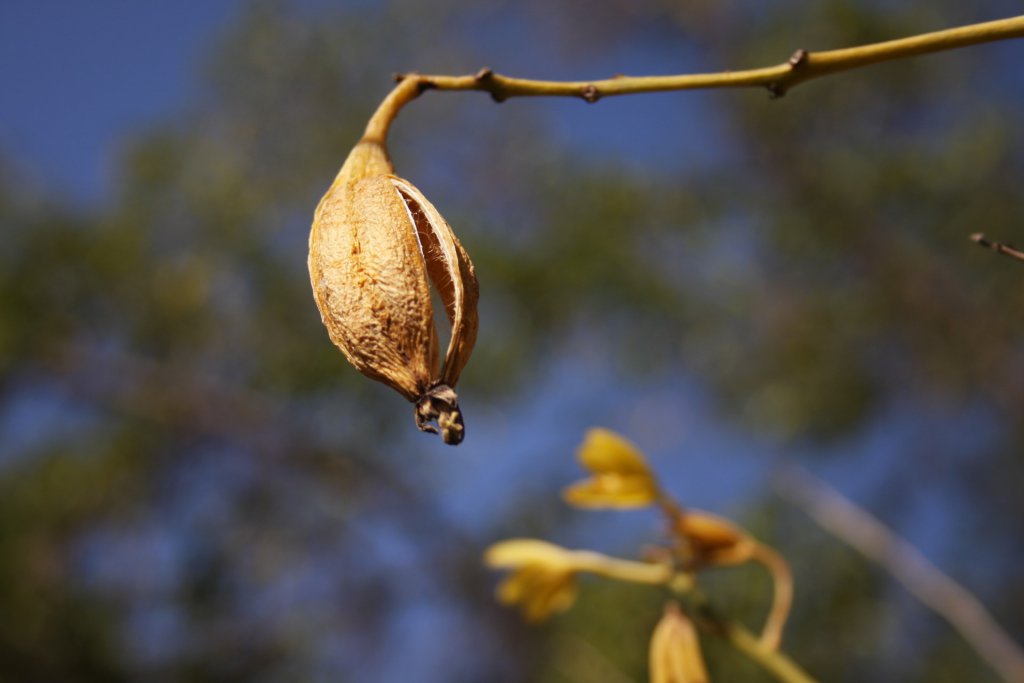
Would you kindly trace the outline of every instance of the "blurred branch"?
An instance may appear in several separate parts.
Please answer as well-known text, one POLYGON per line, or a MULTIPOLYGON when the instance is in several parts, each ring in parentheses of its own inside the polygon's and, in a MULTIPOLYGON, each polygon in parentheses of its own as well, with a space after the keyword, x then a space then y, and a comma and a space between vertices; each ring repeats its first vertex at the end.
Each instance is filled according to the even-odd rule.
POLYGON ((778 474, 775 484, 780 494, 802 510, 823 528, 884 568, 921 602, 947 621, 1004 680, 1010 683, 1024 682, 1024 652, 997 623, 977 598, 931 563, 912 545, 897 535, 878 520, 807 471, 791 465, 778 474))
POLYGON ((412 80, 418 84, 418 89, 459 90, 474 90, 488 92, 497 101, 519 96, 562 96, 579 97, 592 104, 602 97, 650 92, 692 89, 742 87, 765 87, 776 98, 801 83, 822 76, 884 62, 990 42, 1024 37, 1024 15, 855 47, 816 52, 799 49, 785 63, 762 68, 714 73, 659 76, 617 76, 609 79, 590 81, 552 81, 512 78, 484 69, 473 75, 463 76, 404 74, 396 77, 400 80, 412 80))
POLYGON ((974 233, 970 239, 982 247, 991 249, 996 252, 1024 261, 1024 252, 1018 250, 1010 245, 998 242, 993 242, 989 240, 981 233, 974 233))
POLYGON ((757 543, 755 551, 755 556, 771 574, 773 585, 773 602, 764 626, 760 640, 763 645, 771 649, 778 649, 781 643, 783 632, 792 603, 793 595, 793 578, 788 564, 773 548, 757 543))

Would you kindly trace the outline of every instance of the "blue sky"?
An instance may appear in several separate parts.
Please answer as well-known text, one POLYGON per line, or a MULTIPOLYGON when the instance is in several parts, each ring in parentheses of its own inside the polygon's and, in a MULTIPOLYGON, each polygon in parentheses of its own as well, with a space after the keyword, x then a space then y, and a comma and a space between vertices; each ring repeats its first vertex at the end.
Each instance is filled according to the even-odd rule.
POLYGON ((182 111, 198 82, 197 75, 206 46, 235 14, 240 4, 235 0, 172 3, 149 0, 110 0, 103 2, 4 0, 0 5, 0 90, 3 94, 0 110, 0 153, 8 157, 41 184, 69 193, 78 201, 94 203, 108 192, 118 142, 125 134, 182 111))

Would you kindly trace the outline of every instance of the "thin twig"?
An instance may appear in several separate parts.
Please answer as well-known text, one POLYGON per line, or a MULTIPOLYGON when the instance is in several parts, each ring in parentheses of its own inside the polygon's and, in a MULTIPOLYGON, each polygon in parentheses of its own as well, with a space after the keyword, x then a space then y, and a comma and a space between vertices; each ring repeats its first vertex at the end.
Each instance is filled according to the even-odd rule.
POLYGON ((1024 682, 1024 652, 999 625, 976 597, 930 562, 914 547, 875 518, 807 471, 791 465, 779 473, 775 485, 781 495, 801 509, 823 528, 884 568, 921 602, 947 621, 1007 683, 1024 682))
POLYGON ((519 96, 563 96, 578 97, 593 103, 603 97, 638 93, 692 89, 742 87, 764 87, 777 98, 799 84, 821 76, 883 62, 990 42, 1024 37, 1024 15, 998 20, 965 26, 855 47, 816 52, 799 49, 787 61, 777 65, 746 70, 714 73, 659 76, 618 76, 610 79, 590 81, 553 81, 512 78, 484 69, 473 75, 462 76, 405 74, 396 77, 400 80, 415 80, 421 89, 456 90, 474 90, 487 92, 497 101, 519 96))
POLYGON ((791 571, 787 562, 771 547, 758 543, 755 549, 755 558, 762 563, 771 575, 773 586, 773 602, 761 634, 760 641, 766 647, 770 649, 777 649, 781 644, 784 628, 791 608, 793 597, 793 580, 791 571))
POLYGON ((980 246, 990 249, 998 253, 1006 255, 1019 260, 1024 261, 1024 252, 1021 251, 1008 244, 990 241, 981 233, 975 233, 969 238, 980 246))

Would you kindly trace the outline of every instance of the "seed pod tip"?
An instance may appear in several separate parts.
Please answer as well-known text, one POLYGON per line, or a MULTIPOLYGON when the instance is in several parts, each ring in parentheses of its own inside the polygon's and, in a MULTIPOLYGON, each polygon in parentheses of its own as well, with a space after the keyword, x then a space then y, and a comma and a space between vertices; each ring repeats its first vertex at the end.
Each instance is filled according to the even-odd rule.
POLYGON ((438 384, 429 389, 415 404, 415 418, 417 427, 422 431, 430 433, 440 433, 444 442, 450 445, 458 445, 463 440, 465 432, 462 414, 458 405, 458 397, 452 388, 444 384, 438 384), (437 427, 431 425, 436 420, 437 427))

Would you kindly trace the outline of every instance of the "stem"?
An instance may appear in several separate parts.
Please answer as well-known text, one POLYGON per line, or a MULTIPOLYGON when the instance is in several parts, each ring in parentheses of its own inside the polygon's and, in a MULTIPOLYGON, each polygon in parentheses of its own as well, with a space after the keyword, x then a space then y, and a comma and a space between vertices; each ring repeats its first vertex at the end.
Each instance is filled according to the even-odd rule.
POLYGON ((665 517, 669 532, 674 540, 675 546, 674 550, 677 559, 682 560, 684 564, 692 564, 693 551, 690 540, 684 534, 680 533, 680 521, 686 513, 684 507, 670 494, 659 488, 656 501, 665 517))
POLYGON ((644 584, 659 585, 666 584, 673 580, 675 575, 671 566, 664 564, 657 564, 624 560, 589 551, 571 551, 578 569, 608 578, 644 584))
POLYGON ((760 638, 760 642, 763 647, 774 650, 780 646, 785 625, 792 604, 793 594, 793 581, 792 574, 786 561, 773 549, 758 542, 754 554, 754 558, 761 562, 771 575, 773 584, 773 601, 760 638))
POLYGON ((402 107, 420 95, 425 88, 425 84, 417 79, 410 78, 403 80, 386 96, 368 122, 363 135, 362 141, 384 144, 392 121, 396 118, 402 107))
POLYGON ((379 106, 367 125, 362 141, 384 144, 391 123, 403 107, 427 89, 448 90, 472 90, 488 92, 496 102, 519 96, 560 96, 579 97, 592 104, 603 97, 665 91, 718 88, 765 87, 775 97, 780 97, 797 85, 821 76, 883 62, 990 42, 1024 37, 1024 15, 861 46, 816 52, 799 49, 784 63, 769 67, 713 73, 658 76, 617 76, 609 79, 589 81, 551 81, 514 78, 498 74, 486 68, 467 76, 404 74, 397 75, 398 84, 379 106))
POLYGON ((579 97, 589 102, 595 102, 602 97, 650 92, 692 89, 742 87, 765 87, 775 96, 780 96, 797 85, 817 77, 878 63, 990 42, 1024 37, 1024 15, 866 45, 819 52, 797 50, 789 60, 779 65, 746 70, 714 73, 659 76, 620 76, 609 79, 592 81, 550 81, 512 78, 484 69, 473 75, 464 76, 408 74, 400 77, 402 83, 413 81, 422 87, 443 90, 474 90, 488 92, 497 101, 518 96, 562 96, 579 97))

